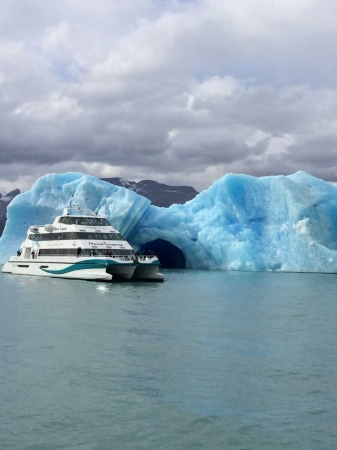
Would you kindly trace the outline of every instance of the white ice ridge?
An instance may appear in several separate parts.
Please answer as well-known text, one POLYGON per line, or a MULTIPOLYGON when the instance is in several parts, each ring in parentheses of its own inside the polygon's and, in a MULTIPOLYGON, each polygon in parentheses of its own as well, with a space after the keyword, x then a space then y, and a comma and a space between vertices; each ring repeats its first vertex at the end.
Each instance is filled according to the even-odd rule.
POLYGON ((70 193, 74 193, 73 202, 101 214, 105 214, 114 227, 122 232, 129 242, 137 247, 159 239, 169 242, 180 249, 186 258, 186 267, 200 269, 262 271, 319 272, 337 273, 337 188, 302 171, 289 176, 276 176, 256 178, 250 176, 229 174, 218 180, 209 188, 187 203, 164 208, 152 206, 149 200, 131 191, 80 173, 50 174, 39 179, 29 191, 17 196, 9 206, 7 224, 0 242, 0 258, 3 263, 18 249, 26 234, 29 225, 51 223, 56 215, 62 214, 63 209, 69 201, 70 193))

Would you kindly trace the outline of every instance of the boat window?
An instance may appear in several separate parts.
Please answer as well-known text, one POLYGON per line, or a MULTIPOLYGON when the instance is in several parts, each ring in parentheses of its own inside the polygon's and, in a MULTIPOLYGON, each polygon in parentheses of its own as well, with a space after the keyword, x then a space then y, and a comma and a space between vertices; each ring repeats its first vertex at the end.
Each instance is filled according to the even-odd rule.
POLYGON ((66 256, 77 255, 77 249, 39 249, 39 256, 66 256))
POLYGON ((68 224, 68 225, 72 224, 71 219, 70 217, 62 217, 59 219, 59 223, 68 224))
POLYGON ((121 234, 117 232, 113 233, 97 233, 75 232, 65 232, 61 233, 50 233, 34 234, 30 234, 28 238, 34 241, 43 241, 66 240, 96 240, 105 241, 110 240, 125 241, 125 238, 121 234))
MULTIPOLYGON (((97 256, 131 256, 135 254, 134 250, 130 250, 102 249, 81 249, 81 257, 86 256, 90 257, 97 256)), ((77 256, 77 248, 72 248, 68 249, 39 249, 39 256, 77 256)))
POLYGON ((58 222, 61 223, 70 225, 73 224, 77 225, 98 226, 111 226, 109 222, 104 218, 82 217, 78 217, 66 216, 64 217, 60 217, 58 222))

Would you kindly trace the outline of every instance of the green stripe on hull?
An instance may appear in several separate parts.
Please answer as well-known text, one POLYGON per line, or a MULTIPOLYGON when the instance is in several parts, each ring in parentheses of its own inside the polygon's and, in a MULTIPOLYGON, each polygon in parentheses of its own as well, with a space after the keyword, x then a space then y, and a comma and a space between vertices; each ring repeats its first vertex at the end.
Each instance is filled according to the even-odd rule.
POLYGON ((51 270, 40 268, 44 272, 55 275, 60 275, 80 270, 95 269, 105 269, 110 266, 114 266, 119 265, 123 267, 133 265, 132 263, 126 263, 122 264, 115 261, 97 260, 94 262, 91 260, 84 260, 84 261, 72 264, 64 269, 56 270, 51 270))

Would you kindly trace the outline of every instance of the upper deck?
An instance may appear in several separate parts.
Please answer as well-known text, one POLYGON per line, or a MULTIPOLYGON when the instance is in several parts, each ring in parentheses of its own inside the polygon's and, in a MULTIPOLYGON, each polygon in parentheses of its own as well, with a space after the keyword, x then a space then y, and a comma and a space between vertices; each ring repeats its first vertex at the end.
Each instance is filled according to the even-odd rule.
POLYGON ((74 225, 101 227, 111 226, 105 217, 99 216, 95 214, 89 209, 84 209, 77 207, 76 208, 72 207, 64 208, 62 216, 56 217, 53 225, 60 224, 70 225, 74 225))
POLYGON ((61 230, 76 231, 91 231, 94 229, 98 232, 114 232, 118 231, 114 229, 105 217, 94 214, 90 209, 72 208, 64 208, 63 214, 61 216, 57 216, 52 224, 38 225, 30 226, 27 234, 32 233, 50 233, 57 232, 61 230))

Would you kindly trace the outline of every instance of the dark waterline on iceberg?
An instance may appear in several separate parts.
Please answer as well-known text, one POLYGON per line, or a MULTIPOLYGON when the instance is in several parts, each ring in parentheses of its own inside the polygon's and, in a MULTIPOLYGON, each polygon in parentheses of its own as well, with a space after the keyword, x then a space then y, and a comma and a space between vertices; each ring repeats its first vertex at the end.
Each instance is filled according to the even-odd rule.
POLYGON ((336 275, 165 270, 166 280, 164 284, 142 283, 121 283, 113 284, 9 275, 0 275, 0 412, 0 448, 9 449, 155 449, 271 449, 333 449, 336 443, 337 365, 336 345, 337 315, 336 301, 337 279, 336 275))

